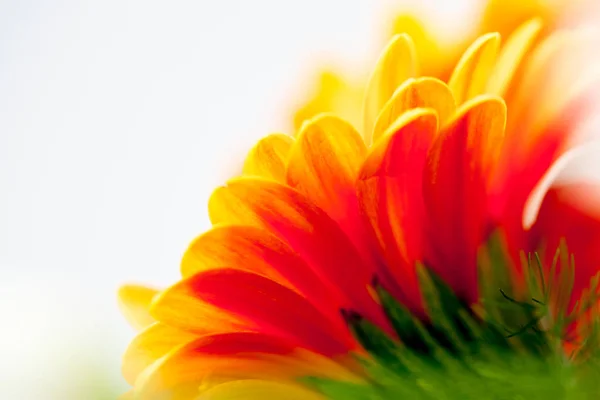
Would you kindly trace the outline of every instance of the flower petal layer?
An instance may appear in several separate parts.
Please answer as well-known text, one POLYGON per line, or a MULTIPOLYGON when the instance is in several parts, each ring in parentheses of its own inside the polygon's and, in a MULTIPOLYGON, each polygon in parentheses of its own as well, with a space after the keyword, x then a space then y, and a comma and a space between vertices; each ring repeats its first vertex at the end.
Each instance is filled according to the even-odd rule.
POLYGON ((144 399, 148 398, 160 400, 184 400, 195 398, 200 394, 201 386, 225 380, 257 378, 282 380, 291 377, 292 373, 283 361, 287 357, 293 357, 294 349, 288 344, 275 337, 262 334, 245 332, 235 332, 204 336, 182 346, 176 348, 146 369, 138 378, 135 385, 136 398, 144 399))
POLYGON ((161 323, 155 323, 139 333, 129 345, 123 357, 122 368, 123 375, 127 382, 133 385, 139 375, 148 367, 175 348, 179 347, 197 338, 197 335, 177 329, 161 323))
POLYGON ((414 264, 422 255, 423 226, 422 221, 425 216, 422 193, 422 175, 429 150, 439 127, 435 110, 429 109, 415 109, 407 112, 397 119, 379 141, 372 148, 362 168, 357 187, 361 206, 376 239, 376 244, 386 263, 386 268, 395 282, 399 284, 402 293, 397 293, 402 301, 414 310, 420 310, 420 301, 414 264))
POLYGON ((379 308, 368 291, 368 287, 374 272, 374 266, 364 261, 346 234, 342 231, 337 223, 300 193, 292 188, 267 180, 241 178, 231 180, 226 187, 219 188, 213 194, 209 202, 209 213, 213 223, 227 222, 259 226, 272 232, 282 239, 308 263, 322 280, 327 283, 331 293, 336 295, 345 308, 350 308, 362 313, 383 326, 385 320, 379 308))
POLYGON ((489 79, 486 92, 494 95, 503 96, 509 88, 512 79, 521 65, 527 54, 532 48, 539 33, 542 27, 542 21, 538 18, 534 18, 521 26, 511 34, 499 53, 498 58, 489 79))
POLYGON ((409 35, 401 34, 394 37, 385 49, 377 62, 376 66, 368 82, 364 102, 364 127, 365 143, 371 144, 371 133, 375 122, 380 112, 400 84, 401 84, 407 79, 413 77, 417 74, 417 67, 416 52, 414 44, 409 35))
POLYGON ((258 176, 273 179, 281 182, 285 181, 285 166, 289 151, 293 143, 293 138, 284 134, 271 134, 258 142, 250 151, 245 161, 243 168, 244 175, 258 176))
POLYGON ((485 93, 486 86, 491 72, 494 67, 500 43, 500 36, 496 33, 491 33, 482 36, 475 41, 465 52, 455 68, 448 82, 448 84, 453 93, 454 97, 459 105, 468 100, 473 98, 478 95, 485 93))
POLYGON ((442 126, 454 114, 456 107, 454 99, 451 91, 447 85, 438 79, 429 77, 413 79, 407 80, 395 91, 393 95, 383 108, 376 121, 373 131, 373 144, 377 141, 397 118, 405 112, 414 108, 431 108, 437 111, 438 119, 442 126))
POLYGON ((149 311, 151 303, 158 291, 154 289, 139 285, 124 285, 119 289, 118 294, 119 305, 123 314, 129 323, 137 330, 141 330, 155 322, 149 311))
POLYGON ((314 305, 318 305, 335 313, 341 305, 323 282, 307 263, 288 245, 266 230, 255 226, 231 225, 220 225, 215 227, 197 238, 190 246, 184 255, 182 262, 182 272, 184 277, 188 277, 202 271, 225 267, 230 267, 261 275, 277 282, 291 289, 304 294, 314 305))
POLYGON ((323 114, 308 121, 304 124, 291 151, 287 169, 287 183, 302 193, 314 203, 338 221, 342 220, 348 213, 348 207, 353 207, 353 202, 347 198, 354 193, 354 182, 367 150, 362 138, 349 123, 335 116, 323 114))
POLYGON ((483 242, 487 211, 487 188, 493 165, 496 161, 503 136, 506 117, 506 107, 501 99, 489 96, 480 96, 466 103, 459 112, 454 122, 443 129, 428 155, 428 163, 425 171, 423 191, 428 219, 428 243, 431 247, 427 250, 425 262, 435 270, 464 300, 474 302, 478 300, 476 269, 476 256, 479 244, 483 242))
MULTIPOLYGON (((168 311, 173 308, 173 299, 189 296, 189 303, 203 304, 216 308, 226 317, 228 316, 245 322, 245 330, 259 331, 283 337, 300 347, 309 348, 324 354, 344 354, 348 349, 356 347, 340 318, 334 319, 327 317, 301 295, 265 277, 236 269, 222 268, 199 273, 178 283, 163 293, 154 307, 155 314, 165 307, 168 311)), ((206 315, 194 313, 195 309, 180 309, 178 315, 170 314, 169 323, 175 326, 186 324, 190 318, 205 324, 206 315)))
POLYGON ((201 394, 198 400, 262 400, 270 398, 275 399, 298 400, 325 400, 325 398, 315 392, 296 384, 262 380, 240 380, 227 382, 216 386, 201 394))

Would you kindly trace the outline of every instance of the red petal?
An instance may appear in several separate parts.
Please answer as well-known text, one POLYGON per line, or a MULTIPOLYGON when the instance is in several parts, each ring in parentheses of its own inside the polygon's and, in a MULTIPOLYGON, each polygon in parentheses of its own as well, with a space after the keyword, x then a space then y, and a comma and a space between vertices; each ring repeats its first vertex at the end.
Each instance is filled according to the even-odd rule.
POLYGON ((300 292, 315 306, 319 306, 331 316, 336 316, 342 305, 329 289, 327 285, 321 280, 304 260, 285 243, 266 230, 253 226, 224 225, 216 227, 197 238, 190 246, 183 257, 182 266, 183 275, 187 277, 204 270, 226 267, 230 267, 259 274, 300 292))
POLYGON ((466 301, 474 302, 478 300, 477 287, 476 260, 478 248, 484 238, 487 210, 487 185, 502 139, 506 115, 506 107, 501 99, 488 96, 481 96, 466 103, 454 122, 442 131, 430 153, 424 181, 424 197, 428 218, 428 242, 430 246, 424 261, 438 274, 466 301))
POLYGON ((216 190, 209 203, 209 209, 213 222, 224 222, 255 225, 268 230, 282 239, 295 251, 310 264, 317 274, 340 299, 340 303, 359 312, 381 326, 385 326, 385 320, 380 309, 368 291, 368 286, 374 275, 374 266, 364 260, 349 239, 335 222, 322 210, 314 205, 303 195, 290 187, 266 180, 246 178, 231 180, 227 186, 216 190))
MULTIPOLYGON (((192 298, 197 302, 208 304, 221 310, 225 314, 230 314, 248 323, 249 329, 264 333, 282 336, 302 347, 308 348, 324 354, 342 354, 355 346, 346 327, 341 324, 341 318, 337 320, 328 319, 304 298, 299 294, 271 280, 256 274, 234 269, 218 269, 201 272, 180 282, 163 293, 153 308, 157 311, 162 307, 168 306, 171 298, 176 298, 180 292, 192 298)), ((202 314, 195 318, 205 318, 202 314)), ((170 322, 174 325, 178 322, 174 320, 170 322)))
POLYGON ((529 233, 530 249, 537 250, 542 243, 546 250, 545 258, 548 262, 544 263, 549 267, 561 239, 565 238, 568 251, 574 255, 575 265, 575 280, 571 300, 571 305, 580 298, 583 290, 588 288, 590 284, 590 279, 600 271, 600 218, 597 200, 600 198, 600 186, 588 184, 569 184, 551 189, 547 194, 541 206, 536 222, 529 233), (590 199, 596 200, 595 209, 590 208, 590 199))
POLYGON ((385 257, 387 271, 401 289, 401 293, 396 293, 404 303, 415 310, 421 309, 421 305, 414 265, 422 256, 422 243, 423 239, 422 222, 425 216, 422 194, 422 173, 430 146, 437 131, 437 119, 435 111, 428 109, 415 109, 404 114, 393 124, 385 135, 374 146, 363 166, 357 185, 360 202, 381 252, 385 257))

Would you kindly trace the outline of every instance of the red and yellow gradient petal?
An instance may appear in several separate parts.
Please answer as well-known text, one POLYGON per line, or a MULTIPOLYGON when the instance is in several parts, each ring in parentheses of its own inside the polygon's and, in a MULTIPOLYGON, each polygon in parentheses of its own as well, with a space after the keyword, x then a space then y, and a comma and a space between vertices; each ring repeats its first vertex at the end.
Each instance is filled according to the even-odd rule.
POLYGON ((385 105, 378 117, 374 127, 372 135, 374 145, 395 120, 408 110, 416 108, 431 108, 436 111, 441 125, 443 125, 452 117, 456 110, 456 104, 450 88, 444 83, 436 78, 426 77, 409 79, 399 86, 390 99, 385 105))
POLYGON ((487 189, 493 166, 502 143, 506 118, 506 106, 500 98, 487 96, 480 96, 464 104, 459 111, 453 122, 443 129, 429 153, 424 177, 423 190, 427 216, 427 226, 428 248, 423 261, 444 279, 457 293, 462 298, 473 303, 478 300, 476 269, 476 257, 486 229, 485 223, 487 214, 487 189))
POLYGON ((224 267, 199 273, 180 282, 163 292, 153 306, 153 312, 157 319, 170 325, 200 333, 236 330, 261 332, 283 337, 296 345, 329 355, 343 354, 357 346, 338 315, 334 318, 325 304, 325 313, 313 305, 304 297, 296 292, 260 275, 236 269, 224 267), (178 309, 177 304, 183 301, 194 305, 195 310, 189 306, 178 309), (237 326, 223 327, 219 320, 227 322, 237 322, 237 326), (215 314, 207 315, 206 310, 214 311, 215 314), (215 323, 215 327, 209 326, 211 322, 215 323))
POLYGON ((270 181, 257 179, 244 178, 231 180, 226 187, 219 188, 213 194, 209 202, 209 214, 213 223, 229 222, 259 226, 274 233, 298 252, 328 286, 332 294, 336 295, 343 308, 351 308, 359 311, 382 326, 386 325, 384 316, 369 292, 368 286, 374 273, 374 266, 363 258, 339 225, 301 193, 289 187, 270 181))
MULTIPOLYGON (((252 379, 268 380, 292 386, 298 373, 318 373, 324 376, 353 381, 360 381, 360 377, 331 360, 305 350, 298 349, 279 338, 260 333, 242 332, 232 332, 223 334, 207 335, 175 348, 144 371, 137 379, 134 393, 139 398, 166 399, 186 399, 195 398, 201 394, 220 393, 216 388, 225 382, 252 379)), ((228 392, 232 395, 236 392, 228 392)))
POLYGON ((379 250, 387 266, 384 271, 380 271, 381 277, 399 299, 416 311, 422 311, 414 267, 414 263, 423 256, 423 240, 422 221, 425 214, 422 195, 422 172, 425 166, 428 152, 435 138, 438 127, 437 113, 431 109, 414 109, 407 112, 398 118, 381 138, 372 148, 362 168, 357 185, 358 197, 376 246, 379 250), (395 285, 399 285, 398 290, 393 290, 395 285))
MULTIPOLYGON (((361 137, 349 123, 337 117, 325 114, 316 117, 306 122, 300 131, 295 143, 290 152, 286 173, 287 177, 287 184, 302 193, 313 203, 325 211, 341 225, 345 225, 345 220, 355 216, 356 211, 351 198, 354 192, 354 183, 360 167, 366 154, 367 149, 361 137)), ((356 226, 356 221, 349 221, 351 227, 356 226)))
POLYGON ((329 307, 334 311, 336 306, 340 306, 339 302, 326 285, 300 255, 288 245, 267 230, 255 226, 233 225, 218 225, 196 239, 184 254, 182 262, 182 273, 185 278, 202 271, 221 268, 226 266, 261 275, 303 294, 316 306, 329 307))

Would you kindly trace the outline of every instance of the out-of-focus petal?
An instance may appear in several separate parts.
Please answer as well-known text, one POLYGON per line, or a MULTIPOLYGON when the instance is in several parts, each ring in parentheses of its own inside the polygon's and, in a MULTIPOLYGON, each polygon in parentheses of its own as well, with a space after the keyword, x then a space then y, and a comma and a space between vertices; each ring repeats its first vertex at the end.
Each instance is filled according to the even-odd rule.
POLYGON ((453 115, 456 109, 456 105, 451 91, 447 85, 438 79, 429 77, 410 79, 404 82, 394 93, 392 97, 386 104, 378 117, 373 130, 373 143, 375 143, 398 117, 408 110, 415 108, 432 108, 437 112, 440 125, 444 125, 447 120, 453 115))
POLYGON ((139 285, 124 285, 119 289, 118 294, 119 305, 123 314, 129 323, 137 330, 141 330, 155 322, 154 318, 149 313, 150 304, 158 291, 151 288, 139 285))
POLYGON ((289 151, 293 144, 293 138, 284 134, 271 134, 258 142, 250 151, 245 161, 243 169, 243 174, 270 178, 281 182, 285 181, 285 166, 289 151))
POLYGON ((363 82, 327 69, 323 71, 319 74, 313 97, 309 100, 295 112, 293 128, 295 132, 299 131, 304 122, 324 112, 332 112, 341 117, 349 121, 354 127, 362 127, 362 103, 364 96, 364 90, 365 82, 363 82))
POLYGON ((365 143, 371 144, 371 133, 375 122, 380 112, 400 84, 401 84, 407 79, 416 76, 417 70, 416 50, 412 39, 406 34, 395 35, 385 49, 377 62, 376 66, 368 82, 364 102, 364 127, 365 143))
POLYGON ((499 53, 498 58, 489 79, 486 92, 494 95, 503 96, 511 83, 512 78, 521 65, 524 58, 533 46, 542 26, 542 21, 538 18, 534 18, 521 26, 511 34, 499 53))
POLYGON ((490 33, 482 36, 475 41, 465 52, 455 68, 449 80, 448 86, 450 87, 456 101, 459 105, 476 96, 485 93, 487 83, 496 60, 500 43, 500 36, 496 33, 490 33))
POLYGON ((430 147, 438 130, 438 122, 435 110, 429 109, 413 109, 399 117, 371 150, 362 168, 357 187, 360 203, 378 245, 386 261, 386 268, 402 290, 401 299, 414 310, 420 310, 420 301, 414 264, 421 256, 423 235, 422 222, 425 215, 422 194, 422 174, 430 147))
POLYGON ((197 335, 177 329, 161 323, 155 323, 139 333, 129 345, 123 357, 122 368, 123 376, 127 382, 133 385, 139 374, 145 369, 173 349, 191 341, 197 338, 197 335))
POLYGON ((228 382, 215 386, 201 394, 198 400, 263 400, 271 398, 274 399, 299 400, 325 400, 325 398, 313 391, 299 385, 287 382, 280 382, 261 380, 239 380, 228 382))
POLYGON ((491 169, 497 158, 497 152, 503 137, 506 115, 506 106, 500 98, 488 96, 480 96, 466 103, 459 112, 454 122, 449 124, 440 134, 429 153, 427 166, 424 176, 424 198, 428 219, 428 249, 424 261, 436 271, 456 292, 461 298, 473 302, 478 300, 476 269, 476 258, 478 247, 482 243, 487 211, 487 187, 491 169))
POLYGON ((595 59, 588 53, 598 46, 593 43, 598 40, 593 31, 579 30, 558 32, 544 40, 529 57, 523 71, 520 84, 508 100, 511 112, 507 125, 507 133, 513 133, 508 138, 507 149, 518 159, 526 159, 547 142, 556 141, 567 142, 574 128, 574 124, 582 120, 581 112, 585 109, 586 97, 590 89, 594 90, 598 87, 589 84, 598 79, 598 58, 595 59), (555 125, 562 125, 560 130, 555 129, 555 125), (519 134, 527 131, 527 135, 519 134))
POLYGON ((365 262, 350 240, 336 222, 299 192, 289 187, 267 180, 242 178, 231 180, 226 187, 219 188, 213 194, 209 202, 209 213, 213 223, 233 223, 254 225, 267 229, 280 237, 305 259, 339 299, 341 304, 360 312, 378 323, 385 324, 381 311, 370 294, 367 287, 374 273, 374 266, 365 262))

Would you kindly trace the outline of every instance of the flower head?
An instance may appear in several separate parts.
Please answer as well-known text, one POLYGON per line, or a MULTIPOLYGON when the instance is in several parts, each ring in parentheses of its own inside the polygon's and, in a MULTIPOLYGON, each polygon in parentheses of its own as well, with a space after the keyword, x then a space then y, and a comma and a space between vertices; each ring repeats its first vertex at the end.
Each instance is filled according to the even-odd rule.
MULTIPOLYGON (((439 366, 462 360, 466 353, 474 364, 493 354, 535 355, 534 360, 589 348, 594 328, 597 285, 586 291, 598 270, 600 222, 572 199, 582 187, 545 185, 533 221, 524 227, 523 216, 529 197, 555 161, 569 149, 577 123, 581 121, 590 85, 585 68, 571 74, 582 38, 577 31, 539 37, 543 22, 533 18, 516 29, 501 46, 499 33, 481 35, 466 50, 447 80, 418 74, 415 43, 407 33, 394 36, 380 57, 366 90, 362 135, 349 122, 331 114, 320 114, 304 122, 295 137, 275 133, 264 138, 249 153, 242 175, 214 191, 208 205, 213 228, 193 241, 182 259, 182 280, 162 292, 129 285, 120 290, 121 303, 134 323, 143 328, 125 354, 123 371, 137 398, 230 399, 242 392, 248 398, 387 398, 420 385, 413 380, 416 362, 427 360, 420 371, 439 375, 439 366), (556 248, 565 241, 578 262, 574 275, 564 246, 555 261, 556 248), (365 390, 384 390, 383 397, 360 397, 365 390)), ((481 379, 486 368, 472 372, 481 379)))

